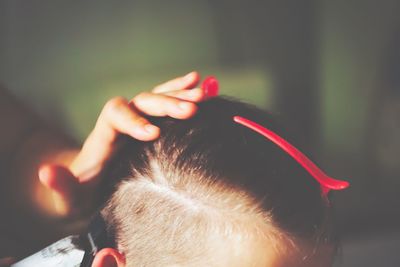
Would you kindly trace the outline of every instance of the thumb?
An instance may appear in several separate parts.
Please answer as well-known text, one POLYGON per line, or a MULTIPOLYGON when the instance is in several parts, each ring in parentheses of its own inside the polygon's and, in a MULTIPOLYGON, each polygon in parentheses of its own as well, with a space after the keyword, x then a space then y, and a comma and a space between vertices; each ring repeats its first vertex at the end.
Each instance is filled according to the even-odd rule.
POLYGON ((72 205, 75 201, 79 194, 80 185, 78 180, 66 167, 58 165, 50 164, 45 164, 40 167, 38 175, 40 180, 42 184, 53 192, 53 199, 55 208, 57 213, 61 215, 66 215, 71 213, 72 205))
POLYGON ((66 167, 58 165, 51 164, 47 164, 39 167, 39 178, 42 184, 48 188, 68 198, 73 194, 74 194, 79 185, 79 181, 66 167))

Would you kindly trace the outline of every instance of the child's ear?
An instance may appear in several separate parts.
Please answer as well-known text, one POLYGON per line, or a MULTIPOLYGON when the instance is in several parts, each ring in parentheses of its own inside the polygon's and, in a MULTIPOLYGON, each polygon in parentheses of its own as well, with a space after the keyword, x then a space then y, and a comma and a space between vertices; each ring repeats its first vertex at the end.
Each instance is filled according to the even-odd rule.
POLYGON ((124 267, 125 265, 125 256, 115 249, 111 248, 104 248, 99 251, 95 256, 92 265, 92 267, 124 267))

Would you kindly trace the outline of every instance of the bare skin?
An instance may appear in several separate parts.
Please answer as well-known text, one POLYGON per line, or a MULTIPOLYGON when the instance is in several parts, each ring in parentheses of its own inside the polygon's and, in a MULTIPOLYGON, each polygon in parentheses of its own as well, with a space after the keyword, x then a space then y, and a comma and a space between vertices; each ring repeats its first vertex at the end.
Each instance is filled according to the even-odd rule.
MULTIPOLYGON (((118 137, 123 134, 142 141, 148 141, 156 139, 160 134, 160 130, 142 116, 168 116, 178 119, 187 119, 194 115, 197 109, 196 103, 205 98, 203 91, 199 89, 192 89, 199 81, 198 73, 191 73, 186 76, 178 78, 156 87, 149 93, 141 93, 129 101, 119 97, 111 99, 104 107, 93 130, 79 151, 72 154, 72 161, 65 165, 53 164, 46 164, 41 167, 39 174, 41 182, 58 196, 54 198, 57 203, 55 211, 59 214, 66 215, 75 213, 84 207, 76 205, 75 199, 81 199, 93 190, 97 182, 101 178, 101 174, 108 161, 119 148, 118 137)), ((214 244, 216 248, 213 252, 215 260, 215 267, 231 266, 236 267, 246 267, 250 266, 257 267, 319 267, 331 265, 332 251, 328 248, 324 249, 324 253, 319 252, 318 255, 309 256, 313 248, 305 242, 296 242, 298 246, 283 242, 275 245, 280 248, 278 252, 271 244, 271 239, 254 238, 249 240, 241 240, 237 242, 230 240, 221 240, 214 244)), ((123 267, 127 265, 123 253, 113 248, 105 248, 97 254, 93 263, 92 267, 123 267)))
MULTIPOLYGON (((234 267, 328 267, 332 266, 332 260, 333 252, 332 247, 327 245, 318 248, 315 252, 313 246, 299 240, 294 243, 287 240, 274 241, 269 238, 254 235, 253 237, 247 238, 236 238, 232 236, 225 238, 218 236, 210 240, 210 247, 209 254, 203 263, 192 263, 187 266, 234 267)), ((132 266, 127 264, 123 253, 113 248, 107 248, 100 251, 95 257, 92 267, 121 267, 132 266)), ((185 267, 185 264, 175 265, 168 265, 168 267, 185 267)))
MULTIPOLYGON (((119 139, 120 135, 127 135, 135 139, 143 141, 150 141, 156 139, 160 134, 159 128, 151 124, 144 116, 168 116, 178 119, 186 119, 194 115, 197 109, 196 103, 204 99, 204 92, 199 88, 192 88, 199 82, 199 75, 194 71, 185 76, 174 79, 156 87, 150 92, 143 92, 133 98, 129 101, 121 97, 112 98, 106 104, 101 112, 94 128, 84 143, 81 149, 69 151, 60 151, 59 154, 62 162, 46 163, 41 166, 39 172, 40 182, 49 189, 52 195, 54 210, 51 211, 63 216, 78 213, 87 207, 80 206, 80 203, 91 203, 84 198, 91 195, 101 177, 102 171, 117 150, 120 145, 119 139)), ((49 209, 48 203, 38 203, 49 209)))
MULTIPOLYGON (((25 192, 28 196, 27 201, 50 214, 63 217, 80 214, 89 208, 87 203, 91 203, 91 196, 102 176, 104 168, 120 146, 120 136, 127 135, 140 141, 150 141, 156 139, 160 134, 160 130, 146 120, 145 116, 168 116, 178 119, 187 119, 194 115, 197 109, 196 103, 204 99, 204 92, 200 89, 193 89, 199 81, 199 76, 195 71, 185 76, 177 78, 156 87, 150 92, 142 93, 129 100, 118 97, 112 99, 106 103, 100 114, 95 127, 86 140, 81 148, 74 148, 69 140, 61 135, 57 136, 57 132, 49 132, 44 124, 36 117, 27 115, 23 108, 16 106, 9 108, 18 114, 10 118, 17 118, 15 124, 6 131, 10 140, 14 138, 17 143, 19 134, 24 132, 27 124, 39 126, 37 131, 21 144, 17 152, 18 162, 24 162, 23 166, 19 165, 20 170, 15 173, 21 177, 36 177, 35 170, 39 169, 39 179, 28 180, 25 192), (33 187, 36 194, 31 192, 33 187)), ((219 260, 217 266, 251 266, 258 267, 321 266, 330 266, 331 254, 329 248, 326 254, 314 259, 303 260, 304 252, 290 249, 283 253, 278 253, 271 248, 271 244, 265 240, 251 240, 245 243, 219 245, 220 250, 214 252, 219 260)), ((97 253, 92 267, 126 266, 124 254, 112 248, 106 248, 97 253)), ((0 261, 0 266, 7 266, 13 259, 3 257, 0 261)), ((11 141, 0 143, 1 152, 6 151, 11 141)), ((4 122, 8 117, 3 115, 0 119, 4 122)))
MULTIPOLYGON (((81 148, 78 148, 72 140, 44 122, 33 112, 5 90, 0 88, 0 123, 4 126, 1 133, 0 146, 1 167, 0 194, 1 201, 0 210, 4 216, 0 223, 0 257, 25 255, 59 237, 65 229, 65 222, 55 218, 79 217, 79 215, 91 208, 90 197, 95 191, 97 183, 101 179, 103 169, 118 149, 120 135, 127 135, 139 140, 147 141, 156 139, 160 133, 158 128, 148 123, 144 116, 169 116, 179 119, 185 119, 191 117, 198 110, 195 103, 203 99, 204 93, 199 89, 193 89, 199 81, 198 73, 192 72, 182 77, 179 77, 155 87, 151 92, 140 94, 129 101, 119 97, 114 98, 107 102, 102 111, 94 128, 81 148)), ((7 262, 11 260, 4 258, 0 260, 0 267, 7 262)))

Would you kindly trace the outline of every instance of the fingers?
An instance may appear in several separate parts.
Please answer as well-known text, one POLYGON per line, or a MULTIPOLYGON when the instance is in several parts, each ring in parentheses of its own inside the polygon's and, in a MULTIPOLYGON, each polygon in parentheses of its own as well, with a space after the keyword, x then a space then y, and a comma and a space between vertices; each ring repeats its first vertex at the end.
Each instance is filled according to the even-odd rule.
POLYGON ((39 170, 39 178, 42 184, 57 194, 53 196, 54 207, 58 215, 66 215, 71 213, 72 204, 77 195, 80 195, 77 193, 80 185, 77 178, 66 168, 62 166, 49 164, 41 166, 39 170))
MULTIPOLYGON (((159 86, 154 90, 159 93, 154 93, 144 92, 135 97, 129 102, 125 99, 121 97, 117 97, 108 101, 104 107, 93 130, 89 136, 85 141, 79 153, 70 166, 70 170, 80 183, 93 180, 100 175, 105 165, 118 149, 120 142, 116 139, 122 134, 128 135, 136 139, 142 141, 150 141, 156 139, 160 134, 160 129, 149 122, 144 116, 169 116, 178 119, 185 119, 193 116, 197 109, 196 103, 204 98, 204 91, 200 89, 185 90, 194 86, 199 81, 199 76, 197 72, 193 72, 183 77, 177 78, 159 86)), ((46 179, 43 181, 49 183, 53 180, 46 181, 46 179)))
POLYGON ((189 90, 199 82, 199 76, 197 72, 191 72, 185 76, 177 78, 156 87, 153 93, 141 93, 130 101, 120 97, 113 98, 106 103, 99 117, 94 129, 84 143, 82 148, 68 168, 52 164, 43 165, 38 172, 41 183, 54 192, 54 205, 59 215, 66 215, 83 209, 82 205, 89 201, 79 201, 88 196, 85 192, 96 185, 97 177, 99 177, 106 163, 112 156, 118 148, 117 137, 121 134, 125 134, 142 141, 148 141, 156 139, 160 133, 160 129, 149 122, 144 116, 168 116, 178 119, 185 119, 193 116, 197 109, 196 103, 204 98, 204 92, 200 88, 189 90))
POLYGON ((132 137, 142 141, 147 141, 155 139, 159 136, 159 128, 151 124, 142 116, 130 106, 127 100, 121 97, 116 97, 107 102, 99 118, 97 127, 100 127, 99 131, 104 131, 104 134, 109 134, 111 139, 115 139, 115 136, 121 133, 132 136, 132 137))
POLYGON ((149 123, 142 115, 157 116, 168 116, 179 119, 186 119, 190 117, 195 113, 197 109, 196 105, 190 102, 200 102, 204 97, 204 92, 199 88, 187 90, 199 82, 199 74, 196 72, 192 72, 184 76, 174 79, 155 88, 156 93, 151 93, 145 92, 138 95, 129 103, 126 99, 119 97, 114 98, 107 102, 98 120, 99 127, 109 139, 113 141, 119 133, 130 135, 134 138, 143 141, 148 141, 156 139, 160 133, 159 128, 149 123))
POLYGON ((56 165, 48 164, 40 167, 39 172, 39 178, 42 184, 51 189, 63 195, 69 195, 72 190, 73 190, 75 186, 79 184, 78 180, 74 176, 69 170, 64 167, 56 165))
POLYGON ((119 133, 129 135, 136 139, 143 141, 148 141, 153 140, 159 136, 160 132, 159 128, 151 124, 142 115, 157 116, 169 116, 178 119, 186 119, 192 116, 197 111, 197 106, 193 102, 198 102, 204 98, 204 92, 199 88, 189 90, 178 90, 159 94, 144 92, 133 98, 130 103, 125 99, 121 97, 114 98, 108 101, 100 115, 98 123, 103 134, 107 134, 109 139, 114 140, 119 133))
POLYGON ((190 117, 196 112, 197 108, 196 104, 188 101, 184 101, 177 98, 165 95, 143 92, 132 99, 131 103, 136 109, 145 114, 152 116, 168 116, 179 119, 185 119, 190 117))
POLYGON ((54 164, 45 164, 40 167, 39 172, 39 179, 44 186, 51 190, 52 194, 52 203, 55 210, 56 214, 63 216, 70 215, 76 215, 81 214, 91 209, 94 202, 94 195, 93 193, 99 181, 81 181, 73 174, 71 170, 66 167, 54 164))
POLYGON ((87 182, 95 179, 102 171, 106 163, 118 148, 117 138, 123 133, 141 141, 148 141, 156 139, 160 133, 160 129, 150 123, 136 110, 131 107, 126 99, 119 97, 115 97, 107 102, 103 109, 93 130, 84 143, 79 153, 71 164, 70 169, 74 175, 78 178, 80 182, 87 182))
POLYGON ((192 102, 198 102, 204 99, 205 95, 204 91, 200 88, 194 88, 196 89, 186 90, 179 90, 162 93, 165 95, 180 99, 180 100, 184 100, 192 102))
POLYGON ((199 82, 200 78, 199 74, 196 72, 191 72, 186 75, 181 77, 176 78, 160 85, 156 86, 152 91, 154 93, 163 93, 177 90, 181 90, 190 89, 194 87, 199 82))
POLYGON ((118 148, 116 140, 120 134, 125 134, 141 141, 150 141, 156 139, 160 134, 160 129, 156 126, 152 125, 144 116, 168 116, 179 119, 185 119, 190 117, 196 112, 197 108, 196 104, 188 100, 196 101, 203 97, 203 92, 199 89, 195 89, 191 94, 182 90, 167 93, 174 96, 145 92, 138 95, 130 102, 121 97, 117 97, 108 101, 101 113, 94 129, 84 143, 82 149, 73 162, 71 166, 72 173, 82 181, 88 181, 97 176, 101 171, 103 166, 118 148))

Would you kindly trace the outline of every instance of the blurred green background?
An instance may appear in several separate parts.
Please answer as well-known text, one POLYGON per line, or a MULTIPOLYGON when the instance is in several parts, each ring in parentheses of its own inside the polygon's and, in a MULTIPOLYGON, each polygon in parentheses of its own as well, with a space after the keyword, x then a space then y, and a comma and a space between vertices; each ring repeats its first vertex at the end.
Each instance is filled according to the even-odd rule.
POLYGON ((351 189, 337 194, 338 226, 344 238, 343 255, 337 266, 399 266, 400 260, 397 249, 400 245, 400 180, 399 136, 400 132, 400 2, 396 0, 373 1, 369 0, 344 1, 310 0, 240 1, 236 0, 150 1, 64 1, 44 0, 40 1, 0 0, 0 83, 31 106, 47 120, 79 140, 83 140, 93 126, 97 116, 106 100, 113 96, 121 95, 129 98, 166 80, 196 69, 204 76, 212 74, 220 80, 222 94, 230 95, 272 110, 294 131, 295 142, 333 176, 347 178, 353 183, 351 189))

